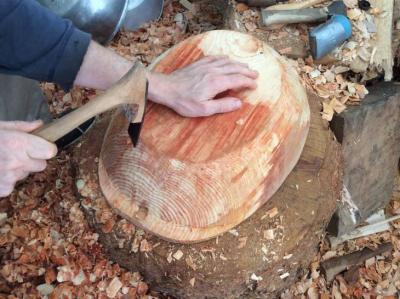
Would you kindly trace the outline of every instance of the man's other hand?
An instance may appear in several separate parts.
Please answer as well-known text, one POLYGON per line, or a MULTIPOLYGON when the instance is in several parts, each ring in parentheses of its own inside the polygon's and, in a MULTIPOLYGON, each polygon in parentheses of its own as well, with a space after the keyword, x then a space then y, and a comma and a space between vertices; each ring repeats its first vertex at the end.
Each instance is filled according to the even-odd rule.
POLYGON ((224 56, 208 56, 184 68, 175 71, 168 75, 153 73, 148 73, 149 85, 149 99, 155 102, 169 107, 174 110, 182 116, 191 117, 209 116, 215 114, 229 112, 237 109, 241 107, 241 100, 230 96, 214 100, 215 96, 228 90, 253 89, 257 88, 256 81, 258 73, 250 69, 246 64, 235 62, 224 56))
POLYGON ((31 122, 11 121, 0 121, 0 198, 7 196, 12 192, 17 181, 21 180, 28 176, 30 172, 38 172, 43 171, 46 167, 46 160, 54 157, 57 152, 56 146, 39 137, 33 135, 29 133, 40 127, 43 123, 40 121, 31 122))

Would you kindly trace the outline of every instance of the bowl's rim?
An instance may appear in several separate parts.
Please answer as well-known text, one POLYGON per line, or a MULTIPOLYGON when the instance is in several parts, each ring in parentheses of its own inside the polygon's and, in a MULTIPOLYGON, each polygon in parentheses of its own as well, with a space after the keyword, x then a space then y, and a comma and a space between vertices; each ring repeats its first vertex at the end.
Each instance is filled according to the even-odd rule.
POLYGON ((126 16, 128 9, 129 0, 125 0, 124 6, 122 11, 120 15, 120 17, 114 29, 114 30, 109 37, 104 43, 105 45, 110 43, 122 26, 124 20, 126 16))

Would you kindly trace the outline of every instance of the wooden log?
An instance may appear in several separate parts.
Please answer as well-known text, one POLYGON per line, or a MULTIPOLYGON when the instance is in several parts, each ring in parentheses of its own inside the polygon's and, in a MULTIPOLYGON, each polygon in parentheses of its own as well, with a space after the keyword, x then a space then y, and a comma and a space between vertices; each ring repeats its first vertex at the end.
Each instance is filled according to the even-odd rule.
POLYGON ((311 113, 311 126, 304 150, 297 165, 276 194, 254 214, 231 231, 211 240, 197 244, 183 245, 168 242, 128 224, 125 220, 113 214, 108 207, 99 187, 97 168, 104 133, 109 123, 109 118, 105 118, 86 135, 77 151, 78 183, 82 206, 90 224, 99 235, 99 239, 110 258, 124 267, 133 271, 140 271, 153 290, 158 290, 183 299, 218 298, 275 298, 278 292, 286 287, 303 275, 314 257, 328 221, 334 212, 341 188, 341 159, 339 147, 320 115, 321 107, 319 99, 315 95, 309 94, 311 113))
POLYGON ((400 122, 399 118, 400 112, 400 86, 395 83, 382 82, 370 87, 369 90, 370 94, 362 101, 360 106, 351 107, 342 113, 334 117, 331 123, 331 127, 337 138, 342 145, 344 160, 344 191, 341 203, 338 210, 329 227, 329 231, 336 236, 340 236, 351 231, 368 217, 378 210, 385 207, 391 198, 394 181, 397 172, 400 155, 400 122))
POLYGON ((371 59, 372 63, 378 67, 383 68, 385 81, 390 81, 393 77, 393 65, 394 61, 392 45, 393 19, 394 0, 369 0, 373 8, 377 8, 383 14, 379 17, 375 18, 376 22, 377 30, 377 38, 373 44, 375 55, 371 59))
POLYGON ((373 250, 366 248, 360 251, 355 252, 342 256, 332 258, 321 263, 321 268, 322 272, 325 276, 328 282, 332 281, 338 274, 356 265, 360 265, 368 259, 392 250, 394 246, 390 243, 381 244, 377 249, 373 250))
POLYGON ((157 72, 170 73, 208 55, 225 55, 236 61, 248 64, 251 69, 259 71, 256 90, 229 91, 220 97, 228 95, 242 99, 242 108, 234 112, 203 118, 184 118, 164 106, 150 103, 146 114, 139 145, 135 148, 128 141, 127 128, 129 124, 122 109, 115 114, 105 137, 100 158, 99 169, 100 186, 107 200, 116 212, 142 228, 170 241, 184 243, 204 241, 229 230, 250 216, 274 194, 294 167, 300 156, 308 133, 310 113, 306 93, 294 68, 282 57, 267 45, 252 36, 232 31, 216 30, 192 37, 174 47, 155 62, 152 67, 157 72))

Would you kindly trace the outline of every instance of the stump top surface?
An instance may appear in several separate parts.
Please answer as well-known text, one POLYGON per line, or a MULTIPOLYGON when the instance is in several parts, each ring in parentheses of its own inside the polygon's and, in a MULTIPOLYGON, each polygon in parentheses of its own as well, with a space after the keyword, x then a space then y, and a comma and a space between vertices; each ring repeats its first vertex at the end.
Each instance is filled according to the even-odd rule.
POLYGON ((126 131, 128 125, 122 111, 117 111, 110 124, 104 140, 99 166, 99 177, 101 188, 110 205, 122 216, 149 231, 165 239, 178 242, 195 242, 211 238, 233 227, 251 215, 260 206, 268 200, 279 187, 298 161, 307 136, 310 114, 306 94, 294 69, 278 54, 266 44, 248 35, 230 31, 212 31, 188 39, 162 55, 151 67, 157 72, 170 73, 208 55, 226 55, 235 60, 246 63, 259 72, 258 87, 255 91, 230 91, 231 95, 242 99, 243 107, 237 111, 205 118, 183 118, 168 108, 154 104, 148 106, 139 146, 133 149, 126 131))

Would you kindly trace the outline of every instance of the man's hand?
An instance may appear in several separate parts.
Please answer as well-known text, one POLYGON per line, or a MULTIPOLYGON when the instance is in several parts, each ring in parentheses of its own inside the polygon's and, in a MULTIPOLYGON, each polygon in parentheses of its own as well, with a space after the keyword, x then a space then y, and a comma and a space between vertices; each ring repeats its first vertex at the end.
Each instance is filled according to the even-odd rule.
MULTIPOLYGON (((224 56, 208 56, 184 68, 167 75, 152 72, 148 73, 149 87, 148 97, 152 101, 169 107, 183 116, 192 117, 207 116, 232 111, 241 107, 240 99, 232 97, 227 97, 215 100, 215 96, 228 90, 251 89, 256 88, 256 80, 258 73, 249 69, 247 65, 233 61, 224 56)), ((127 73, 134 63, 128 60, 112 51, 92 41, 75 80, 75 85, 104 90, 108 89, 127 73)))
POLYGON ((8 122, 0 121, 0 197, 8 196, 12 192, 17 181, 21 180, 28 176, 30 172, 38 172, 43 171, 46 167, 46 160, 55 156, 57 152, 56 146, 39 137, 28 134, 42 125, 42 121, 28 122, 19 122, 21 121, 8 122))
POLYGON ((238 62, 234 62, 226 57, 216 56, 208 56, 184 68, 167 75, 155 73, 149 73, 149 99, 155 102, 169 107, 178 113, 183 116, 190 117, 209 116, 218 113, 230 112, 241 107, 241 103, 240 99, 233 97, 226 97, 215 100, 213 100, 215 96, 228 90, 251 89, 256 89, 256 84, 255 80, 258 76, 257 72, 249 69, 247 65, 238 62))

